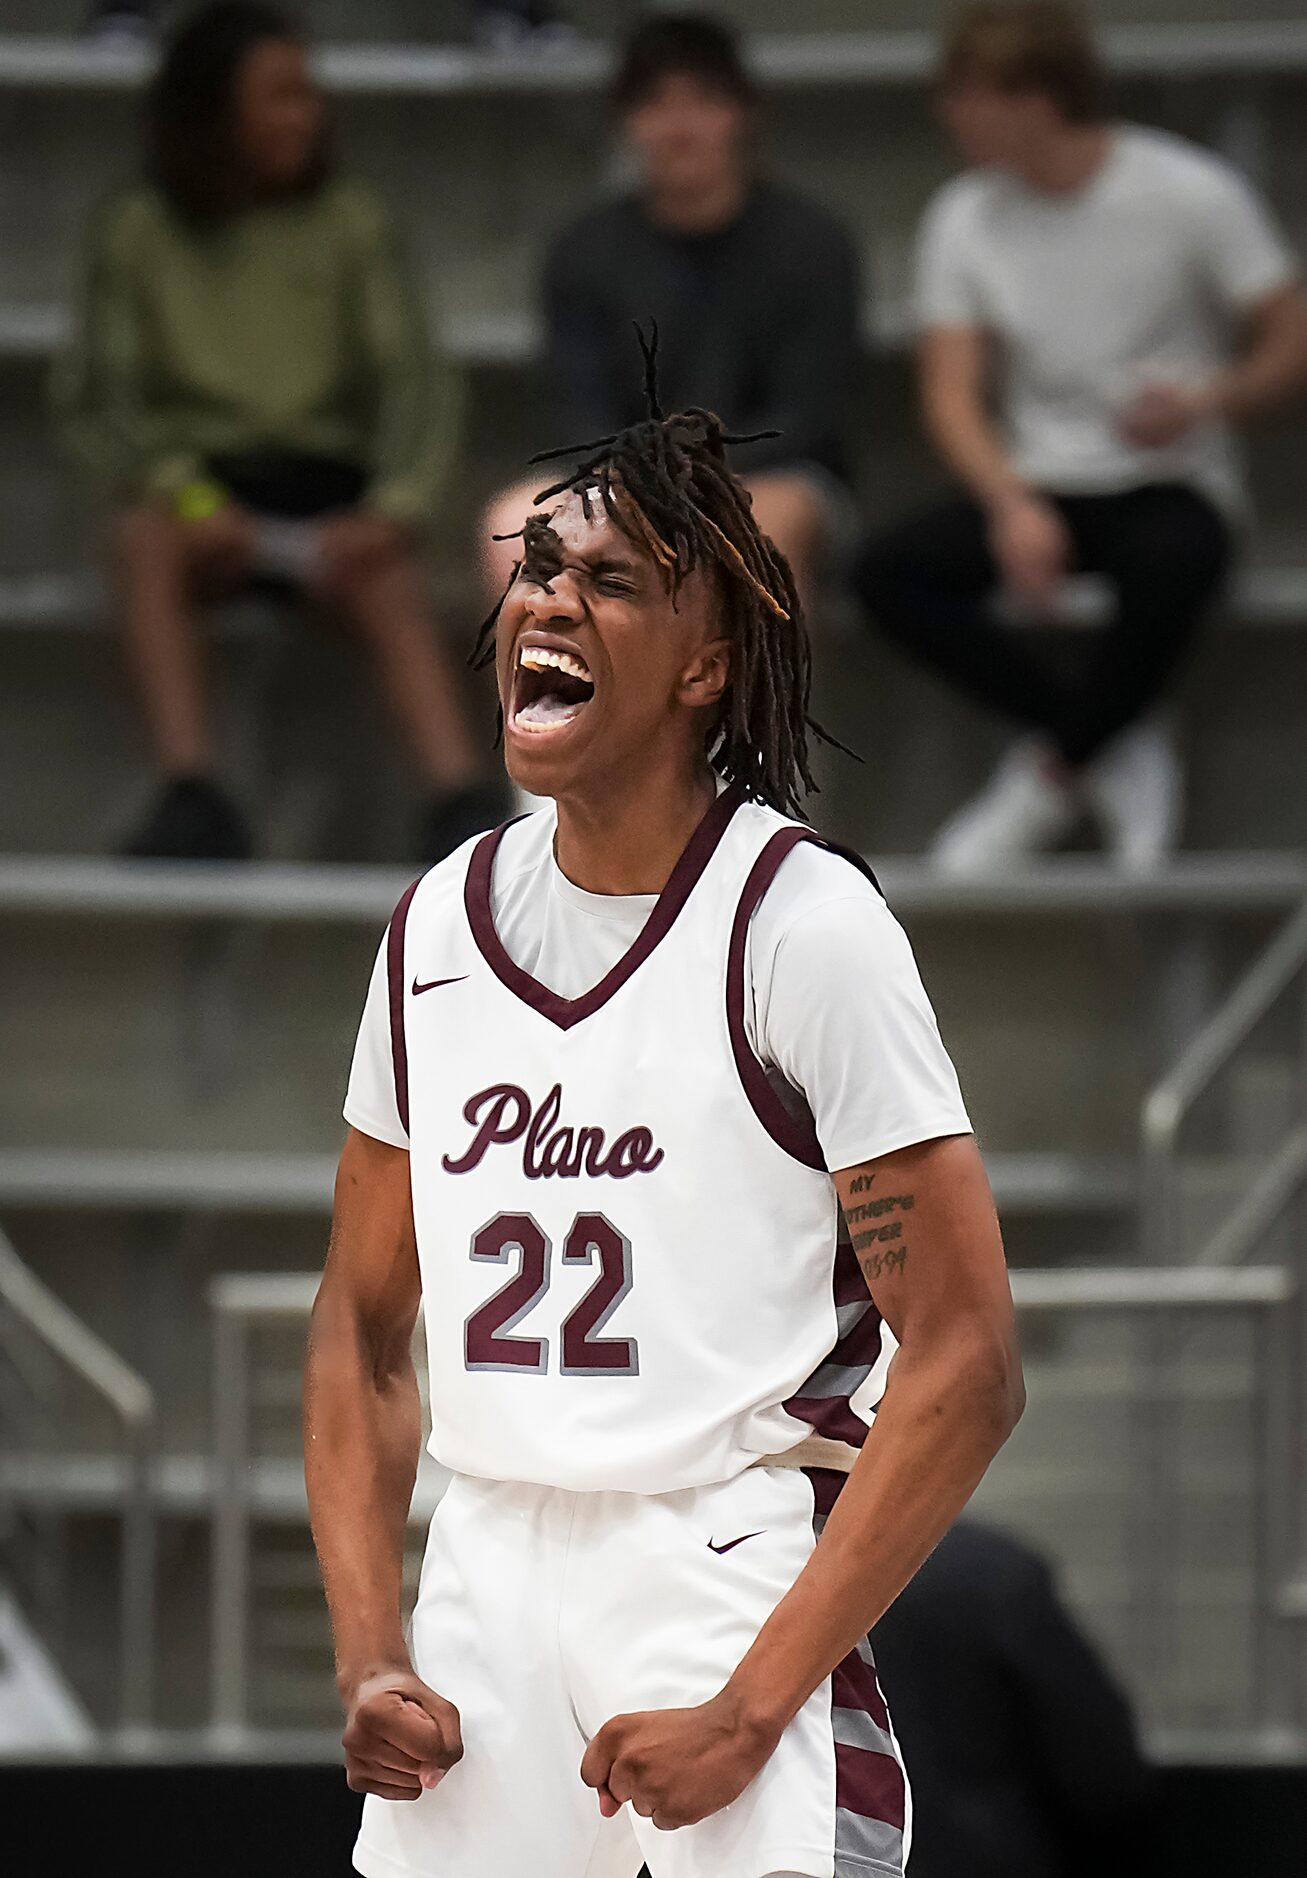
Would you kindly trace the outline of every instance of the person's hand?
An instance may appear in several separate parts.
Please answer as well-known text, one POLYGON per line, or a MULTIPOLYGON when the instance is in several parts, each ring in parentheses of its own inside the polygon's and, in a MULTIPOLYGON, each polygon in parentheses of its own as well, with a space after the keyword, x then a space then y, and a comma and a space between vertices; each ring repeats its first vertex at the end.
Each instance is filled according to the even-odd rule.
POLYGON ((224 581, 236 581, 248 570, 253 550, 255 528, 251 515, 236 502, 229 500, 209 514, 183 522, 187 546, 207 577, 224 581))
POLYGON ((373 1794, 389 1800, 412 1800, 436 1785, 463 1755, 459 1711, 410 1671, 396 1669, 364 1678, 347 1697, 347 1718, 343 1736, 347 1782, 352 1791, 373 1794))
POLYGON ((1029 606, 1045 611, 1051 604, 1059 585, 1070 568, 1074 547, 1064 520, 1053 505, 1031 492, 1023 491, 1004 498, 991 510, 989 523, 990 543, 1005 586, 1029 606))
POLYGON ((1126 441, 1143 448, 1163 448, 1179 440, 1195 426, 1213 415, 1213 402, 1210 393, 1199 389, 1163 384, 1142 387, 1118 416, 1117 429, 1126 441))
POLYGON ((666 1831, 695 1823, 733 1802, 753 1780, 774 1750, 779 1733, 748 1722, 727 1689, 698 1707, 619 1715, 605 1724, 592 1739, 581 1763, 581 1780, 597 1791, 601 1815, 611 1818, 625 1802, 666 1831))
POLYGON ((318 534, 321 583, 328 589, 338 589, 349 584, 380 561, 398 553, 410 543, 411 534, 403 524, 363 509, 355 509, 332 515, 320 524, 318 534))

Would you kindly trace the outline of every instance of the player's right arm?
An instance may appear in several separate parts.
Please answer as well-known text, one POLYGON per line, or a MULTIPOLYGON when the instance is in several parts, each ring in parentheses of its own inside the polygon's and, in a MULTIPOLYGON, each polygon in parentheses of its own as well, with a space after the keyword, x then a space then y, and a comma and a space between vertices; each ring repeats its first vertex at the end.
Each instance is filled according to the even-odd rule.
POLYGON ((305 1466, 311 1522, 333 1628, 338 1685, 347 1716, 344 1740, 350 1787, 394 1800, 416 1798, 462 1756, 458 1711, 415 1675, 403 1633, 402 1574, 405 1533, 421 1440, 420 1408, 411 1345, 421 1295, 407 1151, 351 1129, 338 1166, 330 1247, 311 1319, 304 1393, 305 1466))

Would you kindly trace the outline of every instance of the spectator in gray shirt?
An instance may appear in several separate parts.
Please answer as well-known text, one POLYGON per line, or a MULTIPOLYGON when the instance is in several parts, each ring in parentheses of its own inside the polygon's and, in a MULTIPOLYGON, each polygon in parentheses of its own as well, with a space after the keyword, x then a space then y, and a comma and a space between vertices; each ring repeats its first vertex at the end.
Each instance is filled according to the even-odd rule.
MULTIPOLYGON (((623 55, 612 94, 623 134, 639 169, 638 193, 592 209, 561 234, 548 253, 543 284, 548 376, 559 434, 584 442, 643 416, 633 321, 659 323, 661 400, 668 410, 700 405, 715 410, 737 434, 774 429, 782 434, 733 451, 732 464, 748 483, 760 525, 787 555, 802 593, 848 502, 846 418, 857 350, 858 293, 856 260, 844 229, 821 209, 760 176, 756 156, 759 105, 729 30, 700 15, 656 17, 637 28, 623 55)), ((542 477, 499 496, 486 518, 486 537, 517 530, 542 477)), ((488 584, 501 591, 516 558, 515 544, 485 542, 488 584)))
POLYGON ((1170 688, 1226 573, 1242 494, 1231 425, 1281 404, 1307 380, 1307 306, 1292 257, 1253 190, 1223 161, 1172 135, 1103 120, 1092 43, 1077 15, 1048 0, 994 0, 962 15, 947 43, 938 94, 943 123, 970 167, 931 204, 921 237, 917 285, 922 401, 932 442, 960 488, 953 500, 872 540, 854 579, 868 613, 885 634, 959 689, 1025 728, 983 794, 960 810, 937 836, 934 857, 949 872, 982 873, 1061 841, 1086 807, 1099 818, 1114 858, 1137 872, 1164 858, 1176 839, 1181 806, 1179 763, 1153 713, 1170 688), (999 591, 1035 621, 1054 619, 1064 576, 1081 571, 1106 579, 1114 613, 1077 670, 1052 664, 1028 633, 995 620, 989 604, 999 591))

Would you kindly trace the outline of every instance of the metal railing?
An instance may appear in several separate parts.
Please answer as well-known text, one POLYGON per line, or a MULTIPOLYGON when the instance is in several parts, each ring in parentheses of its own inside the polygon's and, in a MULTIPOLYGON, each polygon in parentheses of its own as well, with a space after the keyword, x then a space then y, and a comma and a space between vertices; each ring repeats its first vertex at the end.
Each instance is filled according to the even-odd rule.
POLYGON ((1259 1402, 1254 1470, 1254 1523, 1251 1539, 1254 1656, 1252 1677, 1254 1726, 1264 1738, 1291 1738, 1300 1749, 1306 1721, 1297 1639, 1286 1627, 1284 1593, 1294 1571, 1303 1493, 1302 1426, 1297 1404, 1296 1279, 1291 1272, 1276 1266, 1209 1267, 1186 1267, 1020 1271, 1012 1273, 1013 1298, 1019 1311, 1091 1311, 1149 1313, 1160 1331, 1152 1343, 1152 1389, 1142 1411, 1137 1448, 1141 1476, 1132 1509, 1134 1656, 1144 1684, 1163 1687, 1174 1663, 1174 1590, 1177 1573, 1170 1549, 1176 1523, 1175 1455, 1164 1369, 1178 1354, 1177 1321, 1187 1313, 1254 1312, 1258 1326, 1255 1387, 1259 1402))
MULTIPOLYGON (((1300 1494, 1297 1417, 1292 1413, 1294 1279, 1279 1267, 1245 1267, 1235 1271, 1212 1268, 1029 1270, 1012 1273, 1013 1295, 1020 1313, 1128 1313, 1175 1328, 1186 1314, 1251 1313, 1257 1326, 1257 1354, 1250 1385, 1258 1403, 1254 1469, 1258 1512, 1249 1543, 1254 1621, 1253 1697, 1260 1739, 1302 1728, 1292 1654, 1285 1647, 1282 1589, 1290 1568, 1300 1494)), ((253 1336, 262 1327, 304 1325, 318 1284, 317 1275, 230 1275, 219 1276, 210 1286, 218 1377, 214 1432, 212 1732, 229 1752, 260 1744, 268 1738, 251 1720, 252 1527, 258 1516, 258 1455, 251 1410, 257 1394, 253 1336)), ((1132 1578, 1138 1660, 1164 1678, 1174 1640, 1170 1606, 1176 1577, 1158 1535, 1167 1532, 1166 1499, 1174 1490, 1169 1451, 1140 1452, 1143 1491, 1131 1502, 1132 1578)), ((436 1496, 420 1482, 410 1523, 424 1523, 436 1496)))
POLYGON ((95 1395, 120 1424, 127 1478, 122 1502, 119 1607, 121 1677, 117 1732, 129 1736, 149 1729, 153 1714, 156 1637, 156 1566, 151 1484, 156 1422, 154 1396, 144 1381, 27 1268, 5 1234, 0 1230, 0 1316, 19 1339, 33 1339, 95 1395))
MULTIPOLYGON (((612 51, 602 44, 583 40, 543 55, 532 49, 509 52, 419 44, 339 44, 321 48, 315 63, 328 89, 366 95, 512 95, 523 92, 570 93, 593 91, 611 75, 612 51)), ((1135 77, 1246 77, 1300 70, 1307 61, 1307 32, 1298 20, 1252 20, 1110 25, 1101 34, 1105 62, 1112 73, 1135 77)), ((928 81, 937 64, 938 46, 934 34, 914 28, 754 34, 745 42, 751 68, 766 88, 836 85, 918 86, 928 81)), ((9 34, 0 37, 0 85, 16 88, 114 90, 139 87, 153 70, 157 55, 144 45, 106 46, 47 35, 9 34)))
POLYGON ((318 1282, 317 1274, 222 1274, 208 1286, 214 1329, 213 1472, 210 1722, 216 1735, 237 1741, 248 1725, 250 1558, 253 1466, 250 1336, 256 1325, 307 1324, 318 1282))
MULTIPOLYGON (((186 864, 0 853, 0 913, 10 916, 187 923, 210 919, 264 925, 297 923, 381 929, 413 872, 377 864, 270 862, 186 864)), ((868 855, 895 909, 914 916, 1005 917, 1036 913, 1074 917, 1086 914, 1282 915, 1298 907, 1307 891, 1307 860, 1295 853, 1254 851, 1235 855, 1221 852, 1180 855, 1150 876, 1136 877, 1097 857, 1076 855, 1045 857, 990 878, 954 881, 926 861, 868 855)))
MULTIPOLYGON (((1171 1262, 1180 1259, 1181 1138, 1196 1105, 1278 1002, 1302 977, 1307 990, 1307 901, 1303 902, 1261 953, 1176 1062, 1145 1099, 1141 1119, 1141 1158, 1142 1166, 1141 1257, 1171 1262)), ((1307 1131, 1293 1128, 1261 1174, 1248 1187, 1234 1212, 1204 1247, 1186 1257, 1197 1264, 1232 1263, 1249 1254, 1298 1190, 1307 1172, 1307 1131)), ((1299 1057, 1307 1079, 1307 1009, 1299 1039, 1299 1057)))
MULTIPOLYGON (((319 1281, 318 1273, 288 1274, 221 1274, 211 1281, 208 1293, 213 1320, 214 1363, 210 1729, 210 1738, 226 1751, 240 1751, 258 1737, 251 1724, 251 1628, 255 1591, 252 1557, 253 1525, 262 1512, 274 1507, 278 1522, 295 1521, 307 1528, 307 1502, 298 1460, 293 1489, 283 1463, 268 1474, 266 1457, 258 1451, 256 1412, 271 1399, 282 1409, 299 1400, 300 1365, 271 1379, 259 1373, 255 1339, 263 1330, 305 1330, 319 1281)), ((442 1473, 423 1454, 409 1522, 421 1534, 437 1500, 442 1473)), ((425 1373, 425 1351, 420 1328, 414 1345, 421 1386, 425 1373)))

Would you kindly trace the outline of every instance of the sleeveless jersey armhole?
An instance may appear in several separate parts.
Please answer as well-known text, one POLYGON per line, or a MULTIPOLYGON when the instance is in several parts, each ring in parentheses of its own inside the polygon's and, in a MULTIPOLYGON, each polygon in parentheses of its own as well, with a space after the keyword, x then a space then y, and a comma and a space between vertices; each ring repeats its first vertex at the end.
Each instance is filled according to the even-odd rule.
POLYGON ((406 1135, 410 1129, 408 1060, 405 1027, 405 930, 411 902, 423 876, 419 876, 407 889, 396 906, 387 931, 387 977, 392 1063, 397 1114, 406 1135))
POLYGON ((873 870, 859 855, 799 825, 780 830, 764 847, 748 876, 734 917, 728 953, 726 996, 728 1028, 738 1076, 755 1115, 777 1145, 804 1165, 826 1172, 826 1162, 810 1114, 805 1110, 798 1112, 784 1101, 750 1043, 745 1022, 745 980, 748 932, 751 919, 785 859, 800 843, 809 842, 844 859, 866 877, 879 894, 881 890, 873 870))

